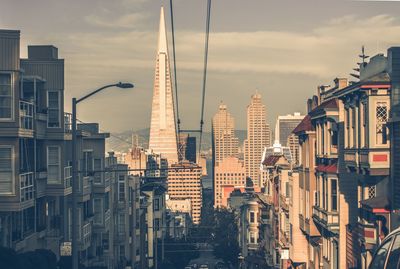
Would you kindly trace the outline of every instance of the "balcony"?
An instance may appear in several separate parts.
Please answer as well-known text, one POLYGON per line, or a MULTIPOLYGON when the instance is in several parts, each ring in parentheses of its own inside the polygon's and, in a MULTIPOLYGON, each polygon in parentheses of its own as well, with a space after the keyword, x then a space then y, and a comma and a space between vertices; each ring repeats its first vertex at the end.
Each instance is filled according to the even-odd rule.
POLYGON ((33 120, 34 110, 34 106, 32 102, 22 101, 19 102, 20 108, 20 112, 19 110, 20 118, 20 128, 23 129, 29 130, 33 130, 33 120))
POLYGON ((80 231, 79 230, 79 235, 81 246, 81 250, 83 250, 87 249, 90 245, 91 241, 92 228, 92 224, 89 220, 89 222, 85 222, 80 231))
POLYGON ((350 168, 356 168, 358 165, 358 159, 359 159, 357 151, 353 149, 345 149, 344 158, 345 164, 350 168))
POLYGON ((339 212, 329 212, 323 209, 316 206, 314 206, 313 209, 313 218, 315 222, 323 227, 327 230, 331 232, 338 232, 339 230, 339 212))
POLYGON ((22 202, 33 201, 34 197, 34 193, 35 189, 34 184, 34 173, 32 172, 27 172, 29 173, 20 174, 20 202, 22 202))
POLYGON ((68 167, 64 167, 64 188, 66 188, 67 189, 72 187, 72 166, 66 166, 68 167))
POLYGON ((90 195, 91 193, 91 182, 90 177, 86 176, 88 177, 83 177, 83 189, 82 194, 85 195, 90 195))
POLYGON ((368 170, 370 175, 389 175, 390 163, 390 150, 388 149, 381 149, 379 150, 360 150, 359 159, 359 163, 361 168, 368 170))

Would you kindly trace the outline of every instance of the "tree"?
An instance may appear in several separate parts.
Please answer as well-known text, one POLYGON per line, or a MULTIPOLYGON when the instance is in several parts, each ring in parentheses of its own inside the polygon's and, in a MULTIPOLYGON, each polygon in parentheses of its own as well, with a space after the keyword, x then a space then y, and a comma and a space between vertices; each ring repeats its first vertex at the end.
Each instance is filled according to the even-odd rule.
POLYGON ((233 264, 237 264, 237 258, 240 251, 237 238, 238 230, 236 223, 234 214, 226 209, 222 209, 215 211, 215 219, 214 246, 214 255, 219 258, 221 258, 225 262, 229 262, 233 264))
MULTIPOLYGON (((165 266, 161 266, 160 268, 174 268, 176 269, 183 268, 191 261, 189 260, 195 259, 199 257, 199 253, 196 247, 196 242, 190 239, 186 240, 182 239, 175 239, 167 238, 164 243, 165 245, 165 261, 164 259, 165 266)), ((160 248, 159 253, 162 253, 160 248)), ((161 247, 161 243, 160 246, 161 247)))

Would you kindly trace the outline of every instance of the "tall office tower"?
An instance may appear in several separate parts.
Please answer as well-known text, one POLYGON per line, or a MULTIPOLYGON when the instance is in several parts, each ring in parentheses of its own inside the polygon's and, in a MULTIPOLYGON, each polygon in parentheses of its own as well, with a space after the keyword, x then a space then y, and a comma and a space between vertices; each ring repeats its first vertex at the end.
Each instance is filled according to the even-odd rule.
POLYGON ((300 150, 299 138, 296 134, 292 133, 293 134, 290 134, 287 140, 287 144, 286 144, 289 148, 291 152, 292 158, 292 163, 295 167, 296 166, 299 164, 300 150))
POLYGON ((251 97, 251 102, 247 108, 247 138, 244 143, 244 157, 246 172, 246 176, 251 178, 255 186, 259 186, 260 182, 260 163, 262 156, 264 148, 270 146, 270 130, 269 125, 266 121, 266 107, 262 103, 261 96, 258 92, 251 97))
POLYGON ((178 160, 177 137, 175 125, 175 120, 173 96, 173 91, 171 81, 166 31, 163 8, 161 8, 159 32, 158 43, 158 47, 156 59, 155 77, 154 84, 151 121, 150 131, 149 148, 167 159, 170 164, 177 162, 178 160))
POLYGON ((179 142, 178 149, 178 153, 180 157, 180 161, 184 161, 186 160, 191 162, 196 163, 196 137, 190 136, 189 134, 185 133, 180 133, 179 136, 180 137, 179 142))
MULTIPOLYGON (((227 106, 221 102, 218 112, 214 116, 212 120, 212 153, 213 161, 212 165, 213 171, 213 181, 214 199, 218 191, 216 188, 216 173, 217 167, 225 158, 230 157, 238 157, 239 145, 238 147, 239 142, 237 137, 235 137, 234 124, 234 119, 227 110, 227 106)), ((218 201, 214 201, 214 206, 216 207, 218 201)))
POLYGON ((214 166, 221 162, 225 158, 230 156, 237 157, 238 155, 238 148, 239 142, 237 137, 235 137, 234 124, 234 119, 231 115, 227 110, 227 106, 221 103, 218 112, 214 116, 212 122, 213 156, 214 166))
POLYGON ((278 118, 276 122, 275 131, 275 140, 281 144, 286 145, 288 137, 297 126, 303 119, 305 115, 301 115, 299 112, 295 112, 293 115, 289 114, 285 116, 278 116, 278 118))
POLYGON ((199 224, 201 219, 202 197, 202 186, 201 184, 202 168, 196 164, 188 162, 182 162, 178 164, 172 164, 168 171, 168 191, 169 199, 174 200, 179 200, 190 199, 191 203, 191 214, 192 220, 194 224, 199 224))
POLYGON ((237 187, 244 188, 246 184, 246 171, 244 165, 242 161, 235 157, 227 157, 215 167, 215 179, 214 202, 214 207, 216 208, 227 207, 227 200, 229 197, 231 192, 237 187))

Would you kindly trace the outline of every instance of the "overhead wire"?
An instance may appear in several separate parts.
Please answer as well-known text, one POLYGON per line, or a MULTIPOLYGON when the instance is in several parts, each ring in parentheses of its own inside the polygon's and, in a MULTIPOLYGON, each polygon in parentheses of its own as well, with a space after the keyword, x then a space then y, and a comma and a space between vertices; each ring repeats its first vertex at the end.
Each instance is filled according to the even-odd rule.
POLYGON ((201 152, 202 140, 202 139, 204 120, 204 111, 205 101, 206 87, 207 75, 208 55, 209 34, 210 25, 211 7, 211 0, 207 0, 207 11, 206 24, 205 45, 204 59, 203 78, 202 94, 201 111, 200 127, 199 148, 199 156, 201 152))
MULTIPOLYGON (((173 2, 174 1, 170 0, 170 9, 171 17, 170 15, 171 21, 172 39, 173 59, 174 80, 175 94, 176 121, 177 135, 178 133, 177 139, 177 143, 178 147, 180 147, 180 123, 181 123, 179 115, 178 89, 177 76, 176 57, 175 38, 174 23, 173 2)), ((181 154, 181 150, 179 149, 178 154, 181 154)), ((181 158, 181 157, 182 156, 178 157, 181 158)))

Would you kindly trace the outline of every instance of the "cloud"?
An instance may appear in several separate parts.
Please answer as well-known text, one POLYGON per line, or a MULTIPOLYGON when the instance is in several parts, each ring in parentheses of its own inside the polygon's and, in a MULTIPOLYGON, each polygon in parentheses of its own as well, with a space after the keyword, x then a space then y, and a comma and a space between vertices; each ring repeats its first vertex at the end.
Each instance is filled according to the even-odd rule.
POLYGON ((100 16, 96 15, 90 15, 85 17, 85 21, 90 24, 94 26, 110 28, 130 29, 134 29, 137 28, 139 24, 143 24, 141 23, 148 18, 148 14, 138 13, 129 13, 131 14, 126 14, 115 18, 114 14, 114 18, 109 15, 100 16))
MULTIPOLYGON (((303 102, 298 100, 305 99, 317 84, 328 82, 338 76, 347 76, 356 65, 361 45, 366 45, 367 53, 371 55, 377 52, 385 52, 388 47, 399 42, 397 38, 400 31, 400 21, 396 18, 384 14, 372 17, 346 16, 320 23, 313 28, 303 32, 287 31, 221 32, 212 32, 210 36, 209 53, 209 67, 208 94, 216 100, 227 99, 232 102, 240 102, 231 99, 255 86, 268 89, 268 97, 270 101, 271 115, 290 112, 295 102, 301 109, 303 102), (285 112, 280 104, 280 94, 291 94, 293 100, 285 112)), ((113 108, 112 116, 104 120, 113 128, 122 129, 130 129, 132 125, 125 115, 140 115, 135 120, 136 126, 147 126, 150 109, 157 40, 157 29, 150 31, 134 31, 134 23, 142 23, 147 18, 134 15, 124 16, 113 22, 91 20, 93 24, 108 28, 121 30, 86 33, 76 32, 62 36, 47 37, 47 40, 56 39, 62 46, 60 53, 66 60, 67 97, 80 95, 82 90, 118 80, 134 81, 135 85, 135 100, 115 96, 115 102, 122 105, 113 108)), ((176 31, 178 77, 182 96, 189 94, 188 99, 180 106, 183 111, 192 111, 193 103, 197 102, 196 89, 200 89, 204 50, 204 33, 192 31, 176 31)), ((88 104, 86 110, 81 114, 83 118, 93 119, 109 100, 105 96, 93 104, 88 104)), ((210 100, 208 106, 218 105, 214 100, 210 100)), ((196 112, 188 112, 188 116, 197 116, 196 112)))

